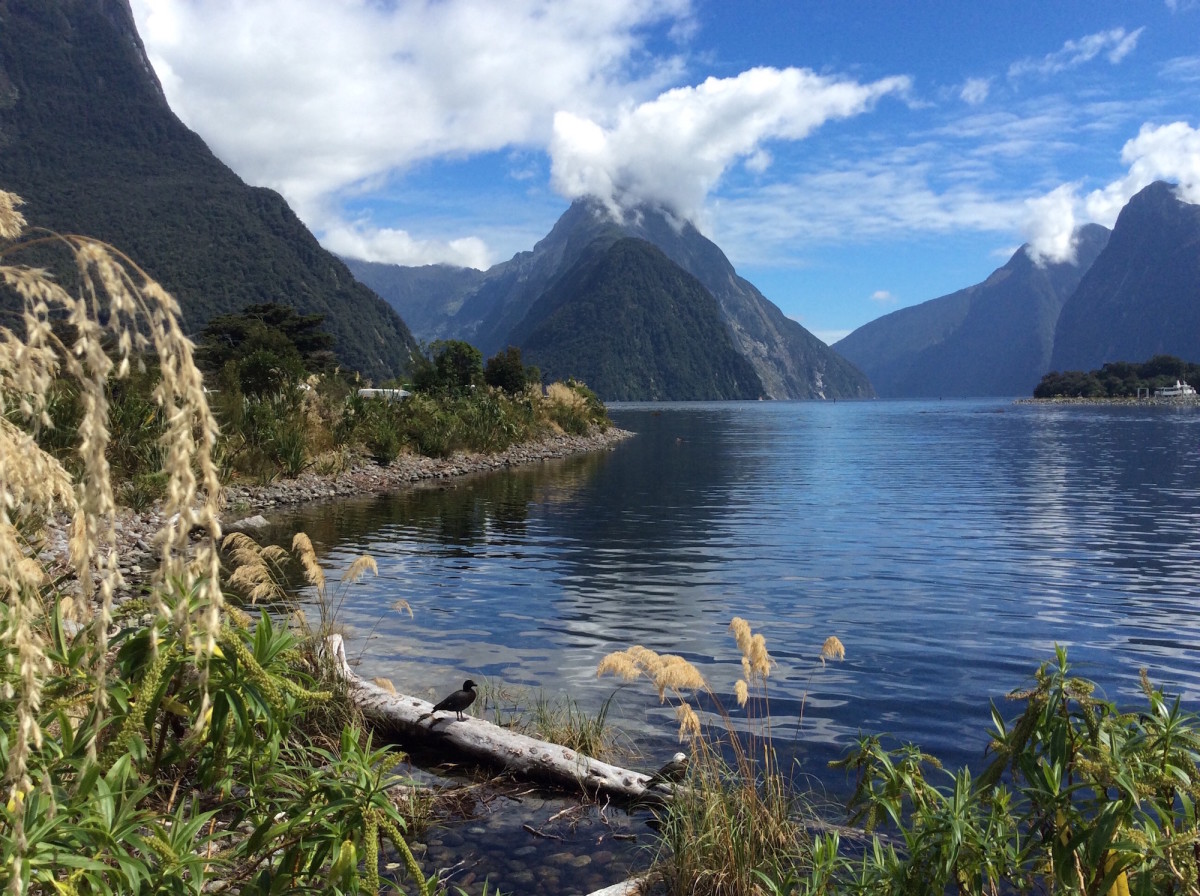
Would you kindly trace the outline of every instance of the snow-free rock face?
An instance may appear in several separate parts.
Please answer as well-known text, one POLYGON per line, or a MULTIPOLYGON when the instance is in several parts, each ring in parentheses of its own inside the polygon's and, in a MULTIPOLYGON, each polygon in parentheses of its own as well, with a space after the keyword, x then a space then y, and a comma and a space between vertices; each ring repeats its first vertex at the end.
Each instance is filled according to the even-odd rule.
MULTIPOLYGON (((641 398, 743 398, 844 398, 870 397, 874 394, 864 374, 773 305, 751 284, 739 276, 721 250, 687 222, 676 220, 662 210, 644 206, 617 220, 597 201, 582 198, 571 205, 552 229, 531 251, 523 252, 483 273, 478 281, 446 272, 436 284, 429 281, 439 273, 431 269, 353 265, 357 274, 408 319, 410 306, 425 328, 414 326, 418 339, 464 339, 489 356, 511 344, 524 348, 520 337, 545 331, 547 322, 540 317, 552 309, 559 315, 571 314, 571 297, 560 295, 563 278, 585 269, 594 271, 616 242, 633 238, 653 245, 663 257, 650 262, 642 252, 627 253, 641 268, 673 266, 690 276, 683 278, 663 272, 654 279, 661 284, 674 279, 681 286, 675 305, 656 292, 657 323, 637 314, 605 321, 605 339, 626 352, 645 352, 654 331, 674 333, 668 354, 678 359, 692 355, 694 367, 686 377, 675 381, 684 388, 663 390, 660 377, 655 387, 630 396, 641 398), (759 383, 748 393, 749 380, 726 363, 724 337, 714 340, 711 329, 692 325, 707 318, 703 300, 690 291, 695 280, 710 296, 733 351, 748 363, 759 383), (440 312, 430 313, 429 296, 435 295, 440 312), (420 279, 426 287, 418 297, 412 284, 420 279), (541 301, 557 288, 559 301, 541 301)), ((630 308, 637 303, 636 289, 622 281, 620 265, 609 265, 606 283, 589 282, 589 295, 614 290, 630 308)), ((577 366, 572 370, 542 367, 545 376, 573 376, 591 384, 601 376, 600 370, 577 366)), ((605 354, 605 364, 630 367, 645 366, 645 357, 605 354)))
POLYGON ((1143 362, 1157 355, 1170 355, 1192 362, 1200 360, 1200 205, 1180 201, 1174 186, 1156 181, 1131 198, 1119 216, 1104 250, 1095 260, 1063 308, 1057 326, 1050 368, 1054 370, 1092 370, 1114 361, 1143 362))
POLYGON ((1028 396, 1049 368, 1056 325, 1061 309, 1107 241, 1109 231, 1098 225, 1088 225, 1078 231, 1075 261, 1037 266, 1023 247, 982 283, 890 314, 862 326, 833 347, 866 373, 881 397, 906 398, 1001 396, 1028 396))

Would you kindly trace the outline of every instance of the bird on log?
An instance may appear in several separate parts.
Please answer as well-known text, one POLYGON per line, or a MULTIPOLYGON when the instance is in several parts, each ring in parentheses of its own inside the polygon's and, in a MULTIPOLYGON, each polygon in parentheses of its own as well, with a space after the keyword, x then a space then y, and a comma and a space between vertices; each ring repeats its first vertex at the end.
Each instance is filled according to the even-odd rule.
POLYGON ((678 783, 683 780, 687 773, 689 760, 688 755, 682 752, 676 752, 672 759, 649 777, 646 783, 646 788, 658 784, 669 784, 678 783))
POLYGON ((450 694, 433 706, 431 711, 421 717, 423 719, 441 711, 454 711, 459 722, 463 720, 463 711, 475 701, 477 695, 476 690, 477 685, 473 680, 467 679, 463 684, 462 688, 450 694))

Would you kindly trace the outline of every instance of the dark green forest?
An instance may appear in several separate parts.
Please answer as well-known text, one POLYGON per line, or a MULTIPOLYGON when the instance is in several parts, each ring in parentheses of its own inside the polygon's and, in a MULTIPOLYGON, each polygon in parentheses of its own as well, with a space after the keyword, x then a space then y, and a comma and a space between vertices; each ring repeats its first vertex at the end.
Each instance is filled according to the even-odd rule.
POLYGON ((1169 355, 1158 355, 1143 363, 1113 362, 1105 364, 1099 369, 1086 372, 1079 371, 1051 372, 1045 375, 1034 390, 1034 398, 1136 398, 1140 390, 1149 390, 1152 394, 1155 389, 1173 385, 1177 380, 1195 386, 1200 385, 1200 364, 1190 363, 1169 355))

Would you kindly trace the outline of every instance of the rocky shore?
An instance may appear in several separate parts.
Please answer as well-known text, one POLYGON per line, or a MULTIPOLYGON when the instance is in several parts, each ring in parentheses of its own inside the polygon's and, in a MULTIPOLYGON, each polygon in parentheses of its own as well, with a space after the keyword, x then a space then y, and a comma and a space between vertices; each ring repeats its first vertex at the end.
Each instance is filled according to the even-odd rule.
POLYGON ((1054 405, 1109 405, 1132 406, 1159 406, 1192 407, 1200 405, 1200 398, 1191 396, 1151 397, 1120 397, 1116 398, 1102 397, 1073 397, 1059 396, 1052 398, 1020 398, 1015 400, 1015 404, 1054 405))
MULTIPOLYGON (((362 458, 340 473, 323 476, 310 471, 292 479, 281 479, 263 486, 234 483, 223 490, 222 530, 229 531, 236 529, 251 530, 273 510, 313 501, 391 492, 422 481, 449 479, 474 473, 524 465, 599 450, 609 450, 634 434, 614 427, 596 428, 584 436, 557 434, 532 442, 515 445, 497 454, 458 454, 442 459, 403 454, 386 467, 362 458)), ((125 585, 117 600, 129 595, 154 572, 158 562, 152 544, 154 534, 164 525, 163 514, 155 508, 140 512, 120 507, 116 526, 118 556, 125 585)), ((52 571, 65 570, 68 521, 64 518, 50 527, 41 558, 52 571)))

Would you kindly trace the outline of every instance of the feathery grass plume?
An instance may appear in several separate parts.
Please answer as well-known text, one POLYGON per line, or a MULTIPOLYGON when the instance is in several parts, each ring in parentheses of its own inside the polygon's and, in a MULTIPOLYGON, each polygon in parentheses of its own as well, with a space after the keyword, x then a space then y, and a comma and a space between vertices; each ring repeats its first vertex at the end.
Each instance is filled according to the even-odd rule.
MULTIPOLYGON (((355 559, 341 576, 341 583, 354 583, 359 581, 368 570, 378 576, 378 568, 375 559, 369 555, 361 555, 355 559)), ((407 609, 407 602, 399 601, 403 603, 407 609)), ((408 609, 411 617, 411 608, 408 609)), ((393 609, 397 605, 393 604, 393 609)))
POLYGON ((299 532, 293 537, 292 548, 293 554, 299 559, 305 571, 307 581, 323 592, 325 587, 325 576, 317 558, 315 550, 308 535, 303 532, 299 532))
POLYGON ((705 689, 707 685, 702 675, 690 662, 678 655, 665 654, 661 655, 640 645, 634 645, 623 651, 614 652, 602 658, 597 670, 597 678, 607 674, 613 674, 625 680, 632 680, 643 674, 656 686, 661 702, 665 702, 667 689, 677 693, 687 690, 705 689))
POLYGON ((764 635, 753 633, 750 624, 741 617, 735 616, 728 627, 734 635, 740 653, 743 672, 743 678, 735 683, 735 696, 739 707, 744 707, 748 701, 751 687, 757 684, 764 688, 771 669, 777 663, 767 652, 764 635))
POLYGON ((160 617, 174 622, 195 647, 202 697, 194 710, 201 719, 208 708, 207 670, 220 628, 221 597, 215 544, 220 534, 217 511, 220 489, 211 455, 218 428, 208 408, 191 345, 178 325, 179 310, 174 300, 127 257, 107 245, 76 235, 43 234, 23 239, 25 220, 16 209, 23 203, 15 195, 0 190, 0 284, 20 299, 22 333, 0 326, 0 480, 0 589, 9 608, 0 638, 13 644, 18 658, 17 735, 8 754, 10 799, 21 799, 30 787, 26 772, 30 748, 41 741, 36 719, 45 668, 45 648, 32 623, 43 613, 28 550, 14 534, 18 525, 65 511, 72 517, 69 557, 83 602, 69 609, 83 619, 92 613, 90 670, 98 725, 106 717, 106 661, 114 591, 121 583, 116 547, 116 507, 106 451, 110 441, 107 388, 111 380, 127 376, 142 354, 154 352, 162 371, 154 396, 168 424, 163 439, 168 492, 162 510, 167 522, 157 536, 161 562, 153 580, 152 599, 160 617), (62 467, 10 424, 23 421, 35 435, 52 425, 47 399, 59 378, 66 378, 77 395, 82 414, 75 435, 81 473, 68 496, 62 467), (43 270, 12 262, 18 252, 34 246, 64 250, 73 260, 78 278, 73 294, 43 270), (200 593, 198 602, 180 602, 184 616, 171 620, 162 591, 177 584, 200 593), (211 537, 188 563, 190 533, 199 527, 211 537), (62 319, 76 336, 69 346, 56 335, 50 321, 62 319))
POLYGON ((280 583, 283 573, 282 564, 288 557, 287 552, 277 545, 260 546, 245 533, 233 532, 226 536, 222 543, 222 550, 228 554, 233 570, 227 580, 227 586, 242 592, 252 605, 261 599, 274 601, 286 599, 286 592, 280 583))
POLYGON ((821 654, 821 660, 823 666, 827 659, 843 660, 845 657, 845 649, 840 639, 835 636, 830 636, 825 641, 822 647, 821 654))
POLYGON ((597 668, 597 677, 612 674, 628 682, 644 674, 658 691, 660 703, 666 702, 668 690, 677 698, 676 714, 680 724, 680 739, 700 736, 700 719, 686 702, 683 691, 708 690, 708 686, 700 672, 688 661, 679 655, 661 654, 640 645, 634 645, 623 651, 614 652, 603 657, 597 668))
POLYGON ((19 206, 25 204, 21 198, 8 192, 0 191, 0 239, 11 240, 18 238, 24 230, 26 225, 26 219, 16 210, 19 206))

